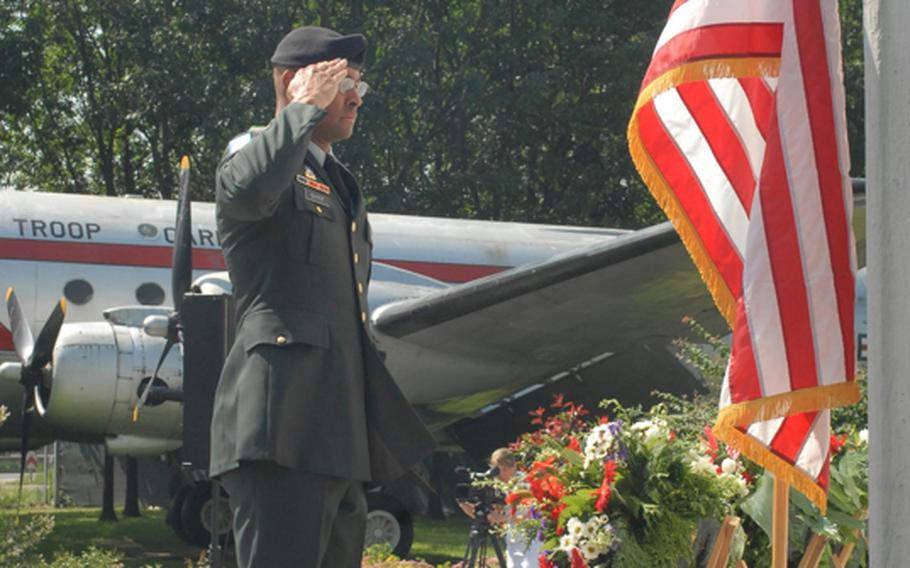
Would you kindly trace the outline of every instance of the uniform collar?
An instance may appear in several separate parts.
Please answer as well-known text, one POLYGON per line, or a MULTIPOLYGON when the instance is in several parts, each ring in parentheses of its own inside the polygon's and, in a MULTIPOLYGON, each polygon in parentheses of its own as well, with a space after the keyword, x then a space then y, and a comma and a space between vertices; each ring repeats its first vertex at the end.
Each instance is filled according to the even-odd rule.
MULTIPOLYGON (((316 144, 311 141, 308 147, 309 152, 312 153, 318 164, 322 167, 324 167, 325 159, 327 153, 323 150, 316 144)), ((335 158, 334 154, 330 148, 328 154, 335 158)))

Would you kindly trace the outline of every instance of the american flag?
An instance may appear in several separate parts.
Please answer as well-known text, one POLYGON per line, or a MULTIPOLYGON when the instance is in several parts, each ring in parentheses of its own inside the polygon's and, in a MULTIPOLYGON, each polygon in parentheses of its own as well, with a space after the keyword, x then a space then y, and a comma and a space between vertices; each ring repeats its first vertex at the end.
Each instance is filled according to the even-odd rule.
POLYGON ((676 0, 654 51, 628 129, 630 150, 638 171, 676 228, 733 333, 731 355, 723 385, 716 434, 779 478, 799 489, 824 510, 828 482, 830 407, 855 402, 860 394, 855 382, 854 283, 856 264, 851 226, 852 206, 837 0, 676 0))

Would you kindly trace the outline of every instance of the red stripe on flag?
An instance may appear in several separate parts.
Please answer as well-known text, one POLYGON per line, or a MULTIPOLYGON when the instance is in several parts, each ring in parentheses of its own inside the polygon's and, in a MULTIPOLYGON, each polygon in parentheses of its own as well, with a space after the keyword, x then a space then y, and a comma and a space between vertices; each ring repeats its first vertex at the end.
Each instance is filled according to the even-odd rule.
POLYGON ((742 263, 734 246, 719 222, 703 190, 686 159, 679 150, 671 136, 666 131, 663 124, 657 114, 652 100, 640 108, 637 116, 639 130, 642 142, 650 155, 655 157, 655 163, 690 220, 697 229, 705 248, 734 297, 740 297, 742 288, 742 263))
POLYGON ((762 391, 754 356, 752 341, 752 335, 749 328, 743 299, 741 295, 737 300, 737 306, 733 338, 731 346, 729 381, 729 391, 732 403, 736 403, 762 398, 762 391))
POLYGON ((652 81, 668 70, 684 63, 706 59, 717 58, 780 57, 782 34, 782 25, 775 23, 747 23, 745 24, 720 24, 695 28, 679 34, 662 46, 655 54, 642 83, 642 90, 652 81))
POLYGON ((821 470, 815 482, 823 489, 827 492, 829 486, 830 474, 830 460, 831 456, 830 451, 825 455, 825 460, 821 470))
MULTIPOLYGON (((837 148, 838 137, 835 129, 836 119, 832 98, 832 81, 828 63, 823 22, 819 2, 794 2, 795 25, 805 96, 808 106, 809 119, 813 140, 815 161, 818 175, 820 195, 824 214, 830 260, 833 272, 844 351, 847 378, 853 378, 855 360, 853 319, 855 296, 855 284, 851 266, 849 228, 843 195, 844 185, 837 148)), ((826 377, 827 380, 841 381, 843 377, 826 377)))
MULTIPOLYGON (((771 274, 777 300, 789 371, 791 390, 818 386, 818 378, 815 360, 815 351, 808 302, 808 297, 801 260, 801 251, 791 199, 790 188, 782 152, 777 112, 772 120, 771 136, 766 147, 766 156, 760 182, 759 197, 761 201, 766 245, 771 266, 771 274)), ((762 285, 766 282, 757 282, 756 285, 762 285)))
POLYGON ((738 79, 749 101, 756 124, 763 138, 767 141, 774 105, 774 99, 773 94, 763 79, 752 77, 746 77, 738 79))
POLYGON ((795 464, 801 450, 808 435, 812 430, 817 411, 808 413, 802 413, 786 417, 774 437, 770 445, 772 451, 792 464, 795 464))
POLYGON ((677 86, 677 90, 699 127, 719 164, 738 197, 741 204, 748 215, 750 213, 755 184, 751 164, 741 140, 713 91, 707 82, 701 81, 677 86))

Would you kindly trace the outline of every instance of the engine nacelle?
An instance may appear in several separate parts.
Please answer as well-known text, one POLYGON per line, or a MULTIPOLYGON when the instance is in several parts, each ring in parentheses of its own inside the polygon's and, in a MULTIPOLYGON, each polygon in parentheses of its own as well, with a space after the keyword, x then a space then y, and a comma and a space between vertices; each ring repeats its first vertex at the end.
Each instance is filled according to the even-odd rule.
MULTIPOLYGON (((60 428, 109 435, 121 435, 181 440, 182 410, 180 404, 171 402, 152 407, 145 405, 137 423, 132 421, 131 412, 138 399, 140 385, 152 376, 166 340, 148 336, 138 327, 111 322, 65 324, 61 329, 54 352, 53 374, 41 400, 47 421, 60 428)), ((170 388, 182 389, 182 357, 179 345, 173 348, 162 365, 159 376, 170 388)))

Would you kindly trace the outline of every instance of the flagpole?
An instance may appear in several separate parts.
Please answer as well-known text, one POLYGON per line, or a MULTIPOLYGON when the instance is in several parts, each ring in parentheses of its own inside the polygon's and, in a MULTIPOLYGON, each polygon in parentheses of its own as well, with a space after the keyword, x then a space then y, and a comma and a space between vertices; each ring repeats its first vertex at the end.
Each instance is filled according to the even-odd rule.
POLYGON ((772 518, 772 568, 787 568, 788 550, 788 533, 789 485, 775 476, 772 518))

